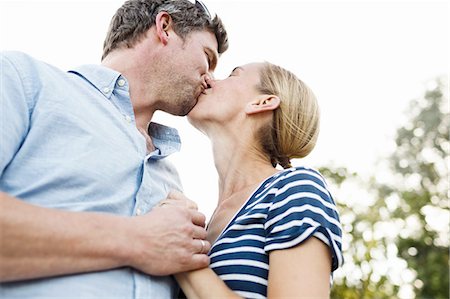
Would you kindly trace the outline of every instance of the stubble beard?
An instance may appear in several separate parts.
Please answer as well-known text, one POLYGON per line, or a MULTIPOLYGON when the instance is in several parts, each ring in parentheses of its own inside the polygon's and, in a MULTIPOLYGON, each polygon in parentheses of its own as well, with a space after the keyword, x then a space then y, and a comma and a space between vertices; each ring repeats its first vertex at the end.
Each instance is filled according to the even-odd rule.
POLYGON ((188 114, 197 103, 198 98, 201 93, 201 88, 198 83, 196 88, 196 84, 187 78, 179 78, 177 83, 172 84, 172 92, 167 93, 172 97, 167 99, 169 105, 167 112, 173 115, 184 116, 188 114), (177 86, 182 87, 182 90, 179 89, 173 88, 177 86))

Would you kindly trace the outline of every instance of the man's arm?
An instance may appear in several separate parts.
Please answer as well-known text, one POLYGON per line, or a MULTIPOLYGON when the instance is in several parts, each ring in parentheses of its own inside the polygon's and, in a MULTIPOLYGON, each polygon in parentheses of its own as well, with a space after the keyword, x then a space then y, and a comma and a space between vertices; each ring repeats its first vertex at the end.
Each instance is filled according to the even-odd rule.
POLYGON ((193 209, 176 205, 167 205, 155 208, 146 215, 134 217, 123 217, 107 214, 83 212, 70 212, 34 206, 23 202, 4 193, 0 193, 0 278, 1 282, 37 278, 67 274, 104 270, 127 266, 133 267, 151 275, 166 275, 207 266, 210 261, 206 254, 197 254, 201 250, 198 239, 206 238, 206 232, 202 226, 205 221, 205 216, 193 209))

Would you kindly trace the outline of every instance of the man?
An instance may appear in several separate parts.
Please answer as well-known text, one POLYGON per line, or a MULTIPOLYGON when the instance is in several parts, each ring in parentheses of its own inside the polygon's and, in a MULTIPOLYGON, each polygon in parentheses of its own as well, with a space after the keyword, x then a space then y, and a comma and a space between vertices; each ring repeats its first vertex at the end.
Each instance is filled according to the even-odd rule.
POLYGON ((0 140, 0 227, 1 231, 0 258, 0 294, 6 298, 14 297, 23 298, 43 297, 108 298, 167 298, 175 296, 174 283, 168 275, 207 266, 209 262, 207 255, 210 245, 205 239, 205 217, 196 210, 195 204, 178 193, 169 193, 169 189, 181 190, 178 175, 166 157, 180 148, 179 137, 174 129, 150 122, 155 111, 160 110, 176 115, 185 115, 190 111, 207 85, 206 80, 214 70, 219 56, 228 46, 226 31, 218 17, 212 19, 202 3, 183 0, 128 0, 115 14, 105 41, 101 65, 87 65, 66 73, 19 52, 6 52, 0 56, 2 90, 0 94, 1 123, 0 140), (168 196, 163 205, 156 204, 168 196))

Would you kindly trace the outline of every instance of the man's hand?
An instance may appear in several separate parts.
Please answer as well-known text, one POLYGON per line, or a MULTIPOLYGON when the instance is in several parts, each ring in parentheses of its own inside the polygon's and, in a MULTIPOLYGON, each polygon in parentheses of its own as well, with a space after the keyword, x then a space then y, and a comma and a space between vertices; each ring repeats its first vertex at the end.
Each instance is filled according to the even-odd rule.
POLYGON ((186 198, 182 193, 176 192, 171 192, 166 199, 162 201, 147 214, 131 218, 131 236, 130 242, 126 245, 131 247, 132 256, 127 264, 149 274, 156 275, 167 275, 205 267, 209 266, 209 257, 206 255, 210 248, 210 243, 205 240, 207 233, 204 227, 206 219, 204 215, 197 211, 197 205, 192 201, 186 198))
POLYGON ((196 204, 187 199, 180 193, 173 193, 159 205, 146 215, 131 217, 116 216, 104 213, 78 212, 71 212, 34 206, 0 192, 0 281, 5 282, 77 273, 106 270, 130 266, 152 275, 167 275, 209 266, 209 259, 206 254, 210 248, 210 244, 206 241, 205 216, 197 211, 196 204))
MULTIPOLYGON (((184 208, 192 209, 197 211, 199 209, 198 208, 197 204, 193 201, 189 199, 182 193, 178 191, 170 191, 166 199, 159 202, 158 207, 161 207, 165 205, 175 205, 184 208)), ((205 222, 204 221, 202 227, 204 227, 205 226, 205 222)))

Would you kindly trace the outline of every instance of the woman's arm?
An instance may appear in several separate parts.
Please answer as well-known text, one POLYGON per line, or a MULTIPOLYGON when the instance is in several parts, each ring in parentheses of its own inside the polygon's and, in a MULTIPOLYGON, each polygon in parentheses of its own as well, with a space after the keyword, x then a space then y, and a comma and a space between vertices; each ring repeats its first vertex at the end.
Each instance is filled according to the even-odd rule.
POLYGON ((311 237, 299 245, 288 249, 278 250, 272 251, 269 256, 270 261, 267 298, 329 298, 330 288, 331 257, 329 247, 324 243, 315 237, 311 237))
POLYGON ((216 274, 212 269, 208 268, 203 268, 203 269, 177 274, 174 276, 188 299, 217 298, 242 298, 230 289, 228 287, 216 274))
POLYGON ((191 299, 212 298, 210 297, 225 298, 242 298, 230 289, 228 287, 216 274, 212 269, 208 268, 204 268, 198 270, 176 274, 175 277, 180 286, 185 294, 187 298, 191 299))
MULTIPOLYGON (((330 286, 331 258, 328 246, 313 236, 299 245, 292 248, 272 251, 270 254, 270 260, 267 298, 329 298, 330 286)), ((218 298, 242 298, 228 288, 228 287, 215 273, 212 269, 207 268, 175 275, 176 278, 188 299, 197 299, 217 297, 218 298)))

